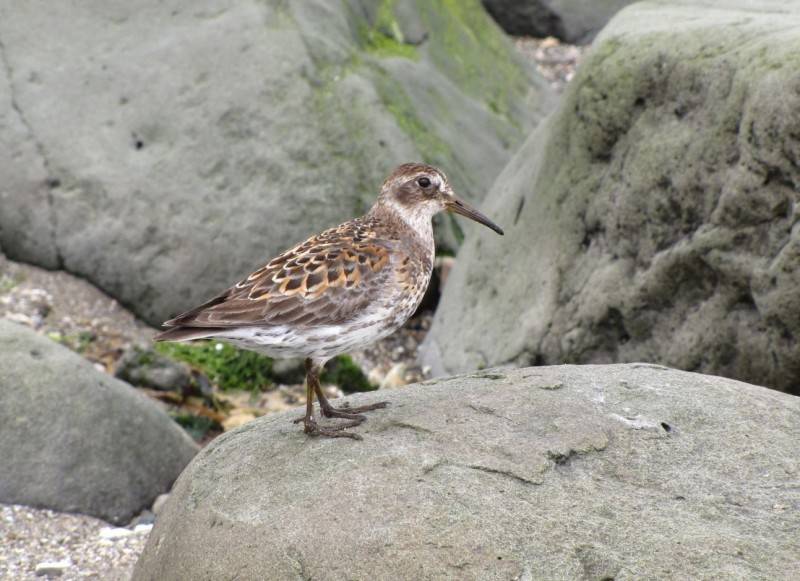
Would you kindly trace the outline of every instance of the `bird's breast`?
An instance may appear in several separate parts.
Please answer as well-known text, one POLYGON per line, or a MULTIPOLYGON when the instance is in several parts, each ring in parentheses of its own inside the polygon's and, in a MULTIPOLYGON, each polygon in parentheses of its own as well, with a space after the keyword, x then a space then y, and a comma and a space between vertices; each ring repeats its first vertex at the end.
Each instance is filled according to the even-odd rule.
POLYGON ((399 326, 412 316, 418 307, 424 295, 430 281, 433 265, 433 253, 421 252, 414 253, 404 253, 398 257, 395 267, 395 281, 396 289, 389 301, 394 305, 395 312, 394 323, 399 326))

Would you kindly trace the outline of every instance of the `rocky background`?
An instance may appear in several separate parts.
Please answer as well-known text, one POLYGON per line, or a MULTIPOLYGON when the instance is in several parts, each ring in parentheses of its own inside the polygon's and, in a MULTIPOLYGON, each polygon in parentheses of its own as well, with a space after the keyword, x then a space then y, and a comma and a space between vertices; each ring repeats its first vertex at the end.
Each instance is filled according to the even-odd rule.
MULTIPOLYGON (((448 168, 463 196, 479 202, 518 145, 550 106, 548 87, 519 56, 477 2, 387 2, 307 0, 302 2, 141 2, 109 6, 106 2, 60 3, 47 11, 34 4, 5 5, 0 14, 3 68, 0 110, 2 131, 0 244, 10 258, 78 274, 129 306, 140 317, 154 325, 202 301, 297 240, 366 211, 387 171, 406 160, 423 158, 448 168)), ((462 232, 442 231, 442 240, 452 251, 462 232)))
POLYGON ((800 14, 791 3, 772 2, 754 11, 747 2, 642 2, 621 12, 595 39, 592 50, 553 114, 534 131, 496 181, 484 207, 508 228, 506 238, 495 240, 477 231, 462 248, 423 351, 435 373, 464 371, 481 366, 656 361, 682 369, 725 375, 800 395, 800 205, 799 78, 794 62, 800 48, 800 14))
POLYGON ((585 2, 581 0, 354 0, 137 2, 0 3, 0 318, 0 578, 389 578, 404 570, 414 578, 513 579, 715 578, 792 579, 800 552, 800 464, 800 293, 800 184, 800 7, 790 0, 670 0, 585 2), (419 313, 395 336, 331 363, 323 380, 330 397, 422 383, 381 395, 393 405, 365 425, 364 442, 307 441, 291 422, 304 402, 300 361, 274 361, 213 342, 192 346, 152 345, 153 326, 212 295, 294 241, 366 210, 389 168, 415 158, 445 168, 459 192, 505 227, 502 239, 449 216, 436 223, 439 256, 430 290, 419 313))

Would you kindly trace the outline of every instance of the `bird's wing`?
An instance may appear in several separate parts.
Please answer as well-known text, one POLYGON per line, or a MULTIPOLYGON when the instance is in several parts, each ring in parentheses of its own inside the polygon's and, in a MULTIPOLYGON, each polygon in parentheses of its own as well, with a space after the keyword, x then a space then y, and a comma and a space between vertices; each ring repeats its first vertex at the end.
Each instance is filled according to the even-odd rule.
POLYGON ((377 238, 366 223, 352 222, 324 232, 288 250, 229 289, 207 302, 163 324, 168 327, 223 328, 253 325, 286 325, 309 327, 342 323, 352 319, 379 295, 379 289, 387 282, 392 274, 390 255, 393 241, 377 238))

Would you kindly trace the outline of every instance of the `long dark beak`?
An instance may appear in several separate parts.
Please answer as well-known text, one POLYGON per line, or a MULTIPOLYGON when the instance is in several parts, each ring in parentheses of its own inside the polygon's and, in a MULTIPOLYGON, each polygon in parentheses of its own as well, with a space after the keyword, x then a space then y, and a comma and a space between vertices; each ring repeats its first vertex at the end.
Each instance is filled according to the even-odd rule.
POLYGON ((446 202, 446 210, 462 215, 486 226, 501 235, 504 235, 504 231, 487 217, 483 214, 455 197, 454 197, 446 202))

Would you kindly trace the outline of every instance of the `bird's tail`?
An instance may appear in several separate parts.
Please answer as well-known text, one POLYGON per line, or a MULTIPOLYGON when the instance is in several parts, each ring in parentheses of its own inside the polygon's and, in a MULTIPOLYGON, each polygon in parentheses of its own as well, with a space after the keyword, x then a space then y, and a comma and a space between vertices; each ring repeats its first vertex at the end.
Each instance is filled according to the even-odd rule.
POLYGON ((183 327, 177 326, 168 329, 156 335, 153 339, 155 341, 188 341, 196 339, 200 339, 214 337, 224 330, 223 328, 207 327, 183 327))

